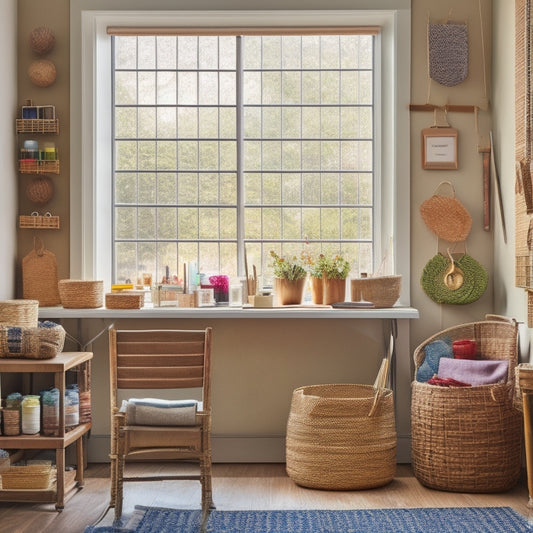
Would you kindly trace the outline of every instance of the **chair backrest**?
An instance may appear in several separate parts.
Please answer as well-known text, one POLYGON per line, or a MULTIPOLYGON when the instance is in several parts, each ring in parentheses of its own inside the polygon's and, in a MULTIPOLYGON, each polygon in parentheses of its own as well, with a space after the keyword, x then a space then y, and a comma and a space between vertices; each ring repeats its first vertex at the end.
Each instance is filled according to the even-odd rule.
POLYGON ((203 410, 210 409, 210 365, 212 329, 198 330, 119 330, 112 328, 109 332, 111 403, 112 410, 116 405, 116 391, 120 389, 163 389, 202 388, 203 410))

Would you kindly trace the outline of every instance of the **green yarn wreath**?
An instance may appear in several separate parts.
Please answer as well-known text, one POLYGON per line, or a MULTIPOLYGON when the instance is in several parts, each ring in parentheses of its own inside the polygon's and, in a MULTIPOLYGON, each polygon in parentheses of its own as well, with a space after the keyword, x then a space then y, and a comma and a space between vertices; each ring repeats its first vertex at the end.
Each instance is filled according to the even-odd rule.
POLYGON ((420 281, 421 286, 425 292, 433 301, 443 304, 449 304, 462 305, 471 303, 479 299, 486 290, 488 282, 488 276, 486 271, 480 263, 467 254, 454 261, 455 265, 461 269, 464 275, 464 280, 462 286, 456 290, 452 290, 447 287, 444 282, 444 275, 450 263, 448 258, 440 253, 429 260, 424 269, 420 281))

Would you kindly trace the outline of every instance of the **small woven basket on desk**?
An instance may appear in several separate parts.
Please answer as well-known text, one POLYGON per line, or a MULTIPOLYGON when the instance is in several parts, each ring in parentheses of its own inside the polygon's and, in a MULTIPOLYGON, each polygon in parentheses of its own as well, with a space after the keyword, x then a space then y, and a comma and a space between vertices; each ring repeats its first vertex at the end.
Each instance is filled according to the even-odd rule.
POLYGON ((520 478, 522 421, 520 412, 513 406, 515 368, 517 361, 517 325, 515 321, 491 319, 448 328, 432 336, 414 350, 415 372, 425 359, 425 346, 436 340, 449 340, 472 339, 476 341, 478 358, 509 361, 507 383, 464 387, 444 387, 416 381, 412 382, 411 419, 412 445, 411 456, 414 475, 424 485, 431 488, 448 491, 479 493, 503 492, 513 487, 520 478))
POLYGON ((373 303, 375 308, 388 308, 393 306, 398 300, 400 296, 402 275, 392 275, 390 276, 381 276, 366 278, 351 279, 351 297, 352 301, 356 302, 362 299, 373 303))
POLYGON ((21 299, 16 300, 10 300, 0 301, 0 325, 9 326, 32 327, 36 327, 38 323, 39 300, 21 299))
POLYGON ((106 293, 105 298, 105 306, 109 309, 140 309, 144 304, 144 292, 139 292, 131 291, 129 292, 106 293))
POLYGON ((58 287, 62 306, 65 308, 98 308, 103 306, 103 281, 90 281, 65 279, 59 281, 58 287))
POLYGON ((38 465, 12 466, 6 471, 1 474, 2 489, 8 489, 12 490, 19 489, 47 489, 50 484, 52 469, 51 465, 38 465))

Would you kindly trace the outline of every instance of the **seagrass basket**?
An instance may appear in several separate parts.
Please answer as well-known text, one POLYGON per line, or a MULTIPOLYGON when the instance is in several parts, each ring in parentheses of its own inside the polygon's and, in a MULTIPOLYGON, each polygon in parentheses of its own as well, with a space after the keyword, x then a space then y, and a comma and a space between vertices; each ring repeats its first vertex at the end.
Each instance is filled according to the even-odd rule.
POLYGON ((129 291, 129 292, 106 293, 105 298, 105 306, 109 309, 140 309, 144 304, 144 293, 142 292, 129 291))
POLYGON ((329 384, 300 387, 294 391, 287 425, 286 448, 286 467, 288 476, 299 485, 319 489, 342 490, 368 489, 382 486, 393 480, 396 470, 396 452, 397 442, 392 391, 388 389, 379 394, 376 402, 376 393, 373 386, 354 384, 329 384))
POLYGON ((52 471, 51 465, 34 464, 36 465, 16 466, 12 466, 6 471, 1 474, 2 489, 45 489, 49 488, 52 471))
POLYGON ((488 320, 460 325, 446 329, 432 336, 414 350, 415 372, 425 359, 425 346, 438 339, 458 340, 467 338, 476 340, 478 359, 509 360, 508 378, 506 383, 465 387, 444 387, 413 381, 411 407, 412 465, 415 477, 425 486, 435 489, 457 492, 483 493, 502 492, 511 488, 519 481, 521 462, 522 415, 513 405, 515 383, 514 379, 517 360, 517 339, 518 331, 516 321, 491 316, 488 320))
POLYGON ((351 279, 351 299, 355 302, 363 299, 373 303, 375 308, 386 308, 394 306, 400 296, 402 275, 391 275, 389 276, 381 276, 366 278, 351 279))
POLYGON ((64 308, 98 308, 103 306, 103 281, 90 281, 65 279, 59 281, 58 286, 61 303, 64 308))
POLYGON ((15 300, 10 300, 0 301, 0 325, 7 326, 37 327, 38 321, 39 300, 21 299, 17 299, 15 300))

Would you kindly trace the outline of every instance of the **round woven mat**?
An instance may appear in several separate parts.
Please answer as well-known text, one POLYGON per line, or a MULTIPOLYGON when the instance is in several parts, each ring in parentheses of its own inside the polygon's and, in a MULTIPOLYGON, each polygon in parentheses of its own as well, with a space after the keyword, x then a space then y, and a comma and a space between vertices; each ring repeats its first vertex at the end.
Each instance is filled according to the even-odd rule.
POLYGON ((463 284, 458 289, 454 290, 449 289, 445 283, 445 273, 450 264, 450 262, 448 258, 439 253, 429 260, 424 269, 421 278, 420 283, 424 291, 433 301, 443 304, 451 304, 462 305, 474 302, 482 296, 486 289, 488 282, 488 274, 480 263, 467 254, 453 262, 463 271, 464 277, 463 284))
POLYGON ((440 238, 449 242, 458 242, 466 240, 470 232, 472 224, 472 218, 466 209, 457 198, 438 195, 434 195, 425 201, 420 205, 420 212, 423 219, 428 228, 440 238))

